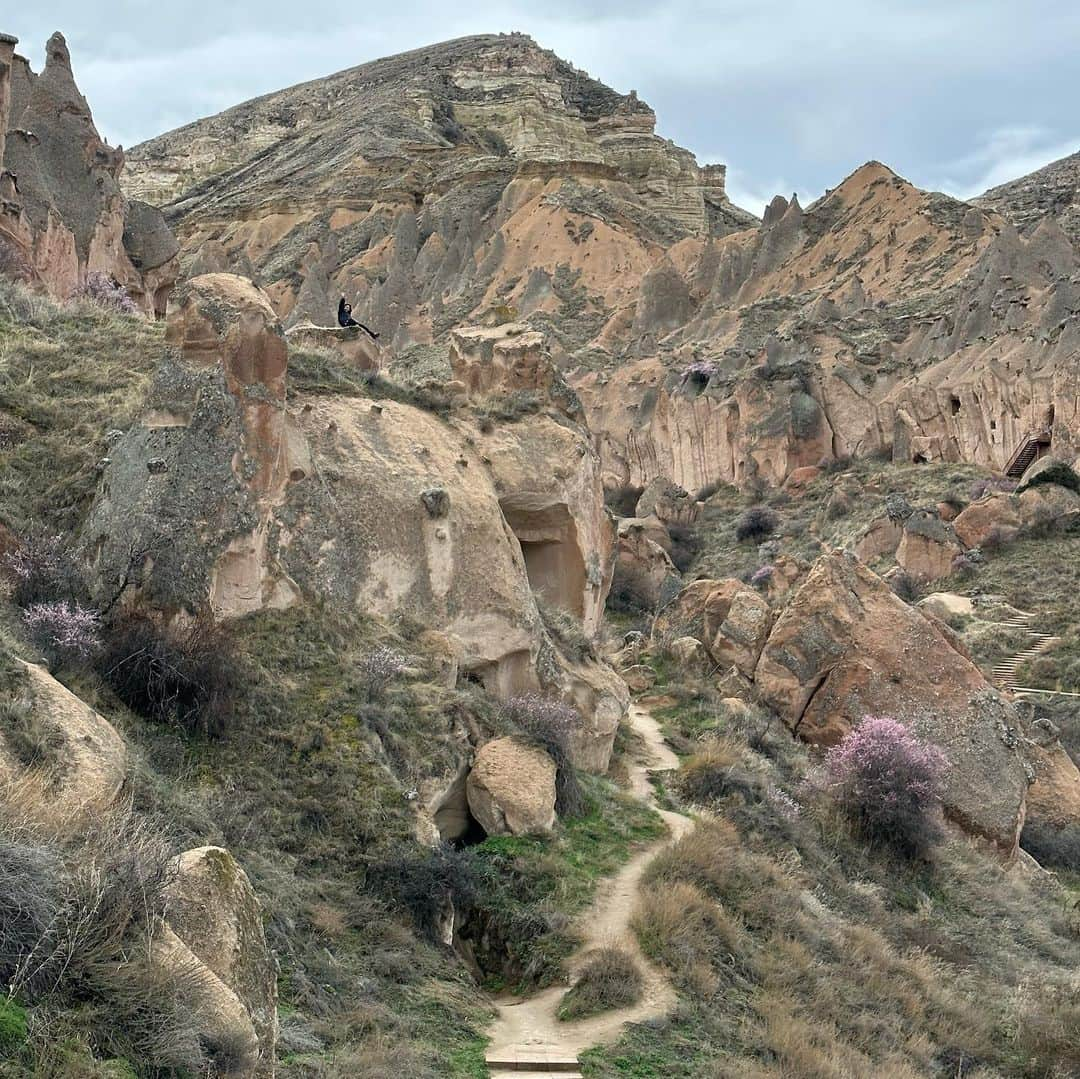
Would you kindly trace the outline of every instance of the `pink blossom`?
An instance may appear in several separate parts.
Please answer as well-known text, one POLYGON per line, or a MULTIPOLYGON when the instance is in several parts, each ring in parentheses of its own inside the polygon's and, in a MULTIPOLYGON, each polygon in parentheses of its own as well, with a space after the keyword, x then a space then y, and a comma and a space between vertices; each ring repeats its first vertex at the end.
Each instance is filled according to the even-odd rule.
POLYGON ((97 611, 83 607, 78 603, 63 601, 37 603, 30 606, 23 612, 23 618, 29 634, 36 644, 55 658, 61 660, 86 659, 101 647, 101 642, 99 634, 100 616, 97 611))

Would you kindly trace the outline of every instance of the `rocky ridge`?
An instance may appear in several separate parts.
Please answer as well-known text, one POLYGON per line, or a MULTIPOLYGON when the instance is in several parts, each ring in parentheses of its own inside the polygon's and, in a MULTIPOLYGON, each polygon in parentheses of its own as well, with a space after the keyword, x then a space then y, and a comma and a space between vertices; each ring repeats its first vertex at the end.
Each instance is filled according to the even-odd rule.
POLYGON ((89 106, 75 84, 66 40, 58 32, 48 40, 45 69, 34 74, 25 58, 13 52, 18 39, 0 33, 0 253, 11 272, 41 282, 52 295, 65 300, 95 272, 119 282, 145 313, 163 317, 178 268, 178 245, 159 211, 148 203, 125 197, 119 184, 125 161, 123 150, 105 145, 95 128, 89 106))

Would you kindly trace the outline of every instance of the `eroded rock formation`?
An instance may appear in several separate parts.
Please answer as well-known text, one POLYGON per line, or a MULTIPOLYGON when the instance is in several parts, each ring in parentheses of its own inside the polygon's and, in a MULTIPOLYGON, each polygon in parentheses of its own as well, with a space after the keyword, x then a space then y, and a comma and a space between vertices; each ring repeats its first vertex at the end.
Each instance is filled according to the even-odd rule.
POLYGON ((67 44, 59 32, 48 40, 44 71, 35 75, 24 58, 14 53, 16 39, 0 34, 0 246, 6 248, 9 268, 39 281, 56 297, 66 299, 84 282, 88 273, 100 272, 120 282, 146 314, 164 315, 168 296, 177 275, 179 246, 158 210, 142 201, 128 199, 121 191, 119 181, 124 165, 124 151, 107 146, 97 133, 88 104, 75 84, 67 44))
POLYGON ((169 617, 207 603, 224 619, 318 595, 383 616, 407 613, 446 635, 461 676, 475 678, 501 698, 541 688, 573 702, 587 720, 576 745, 579 763, 603 772, 628 694, 617 677, 590 656, 564 657, 545 631, 535 597, 579 621, 587 638, 597 633, 611 577, 614 535, 604 507, 598 462, 585 430, 544 406, 511 424, 480 428, 465 407, 445 419, 414 405, 362 397, 289 395, 286 339, 266 296, 244 279, 223 273, 196 277, 183 290, 166 334, 175 349, 157 374, 142 421, 115 444, 83 536, 100 596, 147 604, 169 617))

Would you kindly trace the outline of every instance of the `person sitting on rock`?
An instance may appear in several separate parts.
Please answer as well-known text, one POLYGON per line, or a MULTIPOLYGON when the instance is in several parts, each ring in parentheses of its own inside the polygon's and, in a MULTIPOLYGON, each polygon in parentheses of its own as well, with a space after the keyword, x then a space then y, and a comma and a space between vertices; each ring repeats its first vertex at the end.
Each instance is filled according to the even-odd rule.
POLYGON ((337 318, 339 326, 344 327, 358 327, 363 330, 374 340, 378 339, 379 334, 362 324, 352 318, 352 309, 351 305, 347 303, 345 297, 342 296, 339 303, 337 318))

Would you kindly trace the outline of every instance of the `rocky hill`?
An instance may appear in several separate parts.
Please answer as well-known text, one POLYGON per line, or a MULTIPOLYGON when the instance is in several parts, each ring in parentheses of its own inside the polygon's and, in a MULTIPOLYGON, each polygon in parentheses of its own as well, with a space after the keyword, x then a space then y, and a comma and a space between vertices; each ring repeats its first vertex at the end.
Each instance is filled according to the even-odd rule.
POLYGON ((1045 219, 1056 220, 1075 245, 1080 244, 1080 151, 1054 162, 1034 172, 991 189, 973 201, 978 205, 994 209, 1010 220, 1023 232, 1031 232, 1045 219))
POLYGON ((759 223, 725 200, 722 172, 657 137, 649 108, 596 82, 520 35, 468 38, 377 62, 245 104, 135 149, 129 174, 97 137, 58 37, 36 82, 13 60, 0 70, 0 106, 41 118, 19 167, 17 258, 0 269, 0 1077, 501 1079, 545 1066, 568 1076, 1054 1078, 1080 1074, 1080 769, 1080 518, 1077 251, 1053 215, 1018 225, 996 210, 921 191, 872 161, 808 208, 778 195, 759 223), (134 196, 166 200, 185 272, 162 322, 140 316, 159 306, 135 263, 169 235, 162 217, 119 194, 120 178, 134 196), (343 290, 383 335, 325 324, 343 290), (73 301, 64 288, 98 267, 118 280, 73 301))
POLYGON ((400 350, 429 342, 494 307, 513 306, 520 315, 545 314, 558 320, 561 332, 579 347, 610 310, 625 304, 658 252, 683 237, 721 235, 756 220, 726 200, 723 166, 699 167, 691 154, 654 134, 655 115, 637 96, 618 94, 520 35, 492 35, 462 39, 375 62, 246 103, 138 146, 129 155, 126 190, 138 197, 166 203, 165 214, 181 238, 188 270, 231 270, 248 274, 265 289, 285 322, 330 320, 340 292, 355 298, 355 314, 400 350))

